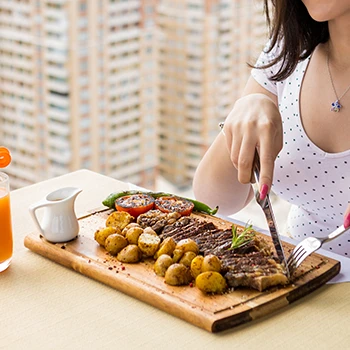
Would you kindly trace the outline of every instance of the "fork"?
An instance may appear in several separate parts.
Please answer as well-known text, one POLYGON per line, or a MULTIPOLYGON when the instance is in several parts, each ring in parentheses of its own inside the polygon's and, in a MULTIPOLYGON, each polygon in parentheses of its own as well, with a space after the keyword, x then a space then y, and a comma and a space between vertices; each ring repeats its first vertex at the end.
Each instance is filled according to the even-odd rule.
POLYGON ((296 245, 291 254, 287 260, 287 265, 291 275, 301 263, 310 255, 314 252, 318 250, 323 244, 332 240, 338 237, 349 230, 350 226, 345 229, 343 225, 325 237, 309 237, 305 239, 296 245))

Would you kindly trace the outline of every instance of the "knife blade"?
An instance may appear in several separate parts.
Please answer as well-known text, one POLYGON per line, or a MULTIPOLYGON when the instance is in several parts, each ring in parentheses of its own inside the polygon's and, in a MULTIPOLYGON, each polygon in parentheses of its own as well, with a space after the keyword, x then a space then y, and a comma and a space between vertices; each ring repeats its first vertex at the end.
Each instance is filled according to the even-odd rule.
POLYGON ((284 267, 286 271, 288 278, 290 277, 290 273, 288 267, 286 259, 277 228, 276 222, 273 211, 269 196, 269 194, 266 195, 265 199, 261 200, 260 197, 260 193, 258 187, 259 180, 260 176, 260 159, 257 151, 256 150, 254 160, 253 171, 256 183, 253 185, 255 193, 255 199, 261 208, 265 216, 272 239, 277 255, 279 261, 284 267))

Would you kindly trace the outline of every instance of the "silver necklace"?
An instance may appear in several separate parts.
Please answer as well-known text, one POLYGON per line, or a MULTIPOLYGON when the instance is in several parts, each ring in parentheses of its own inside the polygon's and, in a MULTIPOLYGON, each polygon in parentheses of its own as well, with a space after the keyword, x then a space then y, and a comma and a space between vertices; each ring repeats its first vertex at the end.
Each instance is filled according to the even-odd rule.
POLYGON ((334 84, 332 76, 330 71, 329 62, 329 50, 327 50, 327 67, 329 76, 336 99, 331 105, 330 111, 334 112, 338 112, 341 110, 342 106, 340 103, 340 101, 350 89, 350 84, 344 92, 340 97, 338 97, 334 84))

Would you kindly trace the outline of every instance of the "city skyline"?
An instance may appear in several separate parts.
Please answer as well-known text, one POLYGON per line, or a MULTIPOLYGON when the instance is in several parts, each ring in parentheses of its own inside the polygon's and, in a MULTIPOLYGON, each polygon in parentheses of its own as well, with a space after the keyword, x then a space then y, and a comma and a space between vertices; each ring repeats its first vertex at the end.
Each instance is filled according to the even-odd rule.
POLYGON ((160 174, 178 187, 188 187, 198 162, 217 133, 217 124, 227 115, 249 74, 248 62, 256 58, 266 39, 265 23, 260 3, 256 1, 200 0, 180 0, 175 2, 164 0, 41 0, 2 0, 0 6, 0 143, 11 150, 13 162, 6 170, 12 178, 12 187, 17 188, 82 168, 86 168, 137 185, 153 189, 160 174))

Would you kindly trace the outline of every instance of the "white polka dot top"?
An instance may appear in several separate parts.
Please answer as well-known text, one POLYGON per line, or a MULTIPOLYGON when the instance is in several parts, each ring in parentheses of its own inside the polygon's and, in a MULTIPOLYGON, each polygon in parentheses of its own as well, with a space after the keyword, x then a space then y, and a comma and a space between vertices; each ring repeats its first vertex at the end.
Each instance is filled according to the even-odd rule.
MULTIPOLYGON (((283 148, 276 160, 272 191, 292 205, 288 220, 288 231, 296 239, 300 240, 308 236, 325 236, 343 224, 343 216, 350 200, 350 150, 339 153, 326 153, 315 145, 308 137, 303 128, 300 117, 299 100, 301 83, 310 58, 308 58, 298 64, 294 72, 285 81, 273 82, 268 79, 278 67, 274 67, 263 70, 253 69, 251 74, 257 82, 273 94, 277 95, 283 126, 283 148)), ((350 234, 346 233, 322 247, 333 252, 350 257, 350 234)), ((263 52, 260 56, 257 64, 264 64, 270 60, 273 53, 267 54, 263 52)))

